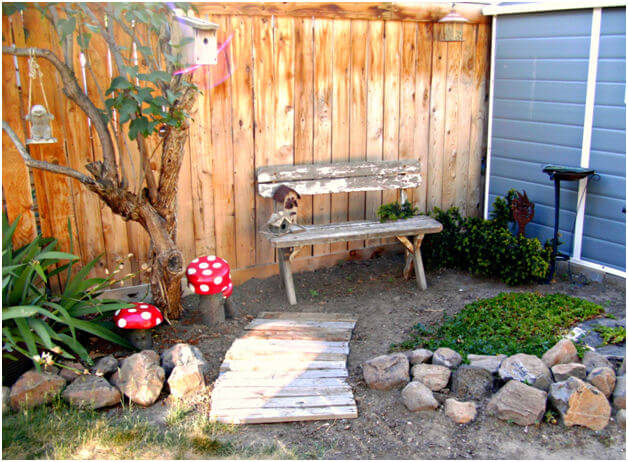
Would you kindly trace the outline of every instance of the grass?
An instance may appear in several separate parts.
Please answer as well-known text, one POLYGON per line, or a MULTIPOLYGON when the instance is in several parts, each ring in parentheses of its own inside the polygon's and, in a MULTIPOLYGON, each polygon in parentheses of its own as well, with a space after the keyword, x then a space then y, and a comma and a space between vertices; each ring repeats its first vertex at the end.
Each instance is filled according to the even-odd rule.
POLYGON ((390 346, 394 350, 402 350, 422 347, 434 350, 439 347, 449 347, 459 352, 466 358, 466 354, 506 354, 525 353, 540 356, 557 342, 569 329, 575 323, 596 317, 605 312, 601 306, 585 300, 561 294, 541 295, 537 293, 502 293, 495 297, 487 299, 481 299, 465 306, 463 310, 453 317, 445 317, 443 324, 434 330, 417 323, 413 328, 412 337, 404 342, 390 346))
POLYGON ((79 410, 66 405, 60 398, 52 404, 20 412, 12 412, 2 417, 2 459, 216 459, 220 458, 239 459, 299 459, 305 456, 279 443, 246 445, 237 441, 237 427, 209 421, 207 409, 194 409, 181 403, 173 403, 165 418, 165 425, 158 425, 139 417, 131 405, 111 412, 101 411, 79 410))

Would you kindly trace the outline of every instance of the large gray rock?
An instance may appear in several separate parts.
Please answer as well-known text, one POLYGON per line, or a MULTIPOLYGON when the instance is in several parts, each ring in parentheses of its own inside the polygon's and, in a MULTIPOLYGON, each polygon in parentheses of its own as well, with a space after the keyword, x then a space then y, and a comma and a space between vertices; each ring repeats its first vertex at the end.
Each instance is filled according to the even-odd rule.
POLYGON ((519 425, 525 426, 534 424, 540 422, 545 412, 547 395, 544 391, 538 389, 524 384, 516 380, 511 380, 504 385, 491 399, 487 406, 487 412, 502 420, 511 421, 519 425))
POLYGON ((562 339, 555 344, 552 348, 545 352, 541 359, 546 365, 549 368, 557 364, 575 363, 579 360, 576 348, 570 340, 566 339, 562 339))
POLYGON ((569 363, 565 364, 557 364, 551 368, 552 374, 556 382, 567 380, 570 377, 576 377, 581 379, 585 379, 586 375, 586 368, 583 364, 577 363, 569 363))
POLYGON ((62 397, 73 406, 81 408, 85 408, 96 409, 115 405, 120 403, 121 397, 120 391, 109 383, 106 379, 100 376, 92 375, 85 375, 75 379, 62 393, 62 397))
POLYGON ((616 408, 621 409, 626 409, 626 379, 625 375, 617 377, 615 387, 613 393, 613 404, 616 408))
POLYGON ((438 407, 438 403, 434 397, 432 391, 423 384, 417 381, 411 382, 403 389, 401 395, 404 404, 411 412, 435 409, 438 407))
POLYGON ((468 365, 461 365, 452 375, 451 389, 458 399, 469 399, 478 400, 491 394, 493 390, 493 376, 488 370, 468 365))
POLYGON ((10 407, 10 388, 8 387, 3 386, 2 389, 2 413, 3 415, 8 412, 8 411, 10 407))
POLYGON ((507 358, 502 363, 498 372, 500 377, 504 380, 515 380, 532 386, 541 390, 548 390, 552 381, 550 369, 537 356, 520 353, 507 358))
POLYGON ((98 376, 107 376, 117 371, 119 364, 117 359, 110 355, 98 359, 95 363, 92 369, 92 373, 98 376))
POLYGON ((549 400, 553 407, 560 413, 563 423, 567 426, 579 425, 595 430, 601 430, 608 424, 610 416, 611 409, 607 399, 598 389, 582 380, 575 377, 571 377, 566 380, 561 382, 553 383, 550 388, 549 395, 549 400))
POLYGON ((155 352, 151 350, 146 350, 132 355, 122 361, 119 371, 113 376, 116 376, 115 383, 118 388, 132 401, 144 406, 148 406, 154 403, 160 395, 165 379, 165 373, 163 368, 159 366, 159 355, 155 352))
POLYGON ((591 383, 593 385, 598 389, 608 398, 610 397, 615 387, 616 381, 616 376, 614 371, 612 368, 604 367, 599 367, 594 369, 590 372, 586 378, 587 382, 591 383))
POLYGON ((616 375, 625 375, 626 373, 626 363, 625 356, 618 370, 616 375))
POLYGON ((466 356, 471 366, 472 366, 484 369, 493 374, 496 374, 503 360, 507 358, 507 356, 502 354, 498 355, 480 355, 470 354, 466 356))
POLYGON ((73 382, 77 378, 89 372, 81 363, 74 361, 62 361, 60 365, 61 367, 59 373, 59 375, 65 379, 67 383, 73 382))
POLYGON ((203 372, 198 364, 186 365, 176 366, 172 371, 168 379, 168 383, 171 395, 178 398, 183 397, 189 393, 201 391, 205 385, 204 375, 203 372))
POLYGON ((55 374, 51 374, 44 372, 38 372, 35 370, 30 370, 23 374, 15 383, 11 388, 10 395, 10 405, 15 410, 24 409, 51 402, 63 389, 66 383, 65 379, 55 374))
POLYGON ((613 365, 603 356, 593 351, 587 351, 584 355, 582 361, 586 368, 587 374, 597 367, 608 367, 613 368, 613 365))
POLYGON ((618 410, 615 418, 619 426, 624 429, 626 428, 626 411, 625 409, 622 409, 618 410))
POLYGON ((461 424, 465 424, 475 419, 477 411, 476 410, 476 404, 473 402, 461 402, 449 397, 445 402, 445 414, 456 423, 461 424))
POLYGON ((385 390, 395 388, 406 384, 410 381, 409 370, 409 361, 403 353, 395 353, 390 355, 385 355, 379 356, 365 362, 362 367, 365 382, 369 388, 381 390, 385 390))
POLYGON ((445 366, 449 368, 455 368, 462 362, 462 358, 460 354, 453 350, 445 347, 441 347, 434 351, 432 358, 432 364, 441 365, 445 366))
POLYGON ((183 343, 179 343, 161 353, 161 364, 167 376, 171 373, 175 366, 194 365, 198 365, 206 376, 209 370, 209 365, 206 361, 201 351, 195 346, 183 343))
POLYGON ((430 350, 424 349, 416 349, 414 350, 408 351, 405 353, 411 365, 417 365, 415 364, 425 363, 432 358, 433 354, 430 350))
POLYGON ((451 373, 450 369, 444 366, 431 364, 418 364, 412 367, 412 376, 414 381, 419 381, 429 388, 432 391, 439 391, 446 387, 447 387, 451 373))

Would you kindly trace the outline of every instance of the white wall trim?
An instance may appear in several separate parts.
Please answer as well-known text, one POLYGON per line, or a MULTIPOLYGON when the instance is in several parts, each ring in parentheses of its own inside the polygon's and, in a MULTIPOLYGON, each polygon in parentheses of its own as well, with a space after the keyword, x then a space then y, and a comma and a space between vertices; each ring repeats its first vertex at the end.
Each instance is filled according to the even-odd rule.
POLYGON ((501 6, 497 5, 483 8, 482 13, 485 15, 495 15, 542 12, 581 9, 611 7, 619 7, 626 6, 626 0, 584 0, 568 1, 558 1, 534 2, 522 4, 506 5, 501 6))
POLYGON ((606 273, 624 278, 628 277, 627 276, 626 272, 614 268, 599 264, 583 260, 573 258, 566 263, 573 263, 574 265, 578 265, 589 268, 605 272, 606 273))
MULTIPOLYGON (((585 108, 580 166, 584 168, 588 168, 590 164, 590 153, 594 111, 597 76, 602 9, 594 7, 592 15, 592 23, 590 43, 586 97, 585 104, 585 108)), ((580 260, 582 252, 582 244, 584 220, 586 201, 586 187, 588 180, 586 178, 579 181, 578 190, 577 212, 574 233, 573 258, 580 260)))
POLYGON ((487 153, 486 158, 485 181, 484 204, 484 209, 483 213, 484 219, 488 219, 489 201, 490 169, 491 162, 492 140, 493 114, 494 96, 494 80, 495 68, 496 46, 497 24, 497 17, 493 16, 492 20, 491 35, 491 55, 490 68, 489 91, 488 123, 487 134, 487 153))

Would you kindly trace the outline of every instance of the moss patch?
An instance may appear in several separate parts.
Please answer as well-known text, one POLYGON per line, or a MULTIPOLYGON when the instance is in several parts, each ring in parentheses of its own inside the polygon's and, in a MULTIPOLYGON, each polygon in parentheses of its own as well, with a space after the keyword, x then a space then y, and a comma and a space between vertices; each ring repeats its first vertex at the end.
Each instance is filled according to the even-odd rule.
POLYGON ((443 324, 435 329, 430 329, 420 323, 414 326, 411 338, 401 343, 392 345, 392 349, 397 350, 411 349, 421 347, 433 349, 440 347, 449 347, 459 352, 466 358, 467 353, 488 355, 525 353, 540 356, 557 342, 573 324, 599 316, 604 311, 601 306, 582 299, 561 294, 541 295, 537 293, 502 293, 495 297, 487 299, 481 299, 468 305, 454 317, 445 317, 443 324))

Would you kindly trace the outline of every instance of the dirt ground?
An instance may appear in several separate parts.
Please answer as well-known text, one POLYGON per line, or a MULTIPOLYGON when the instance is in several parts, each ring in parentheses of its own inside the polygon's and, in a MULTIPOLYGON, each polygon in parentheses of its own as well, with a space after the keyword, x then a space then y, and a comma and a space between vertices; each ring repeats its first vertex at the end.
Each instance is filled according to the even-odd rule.
MULTIPOLYGON (((600 304, 620 319, 625 317, 626 302, 624 286, 599 283, 577 284, 563 278, 558 283, 511 288, 497 281, 477 278, 455 271, 427 272, 428 290, 424 292, 418 290, 414 281, 406 281, 401 277, 402 259, 401 255, 381 257, 370 261, 347 262, 331 268, 294 275, 299 305, 288 305, 278 275, 265 280, 250 280, 234 290, 233 301, 245 315, 255 316, 262 311, 300 311, 352 313, 359 316, 350 344, 349 378, 358 406, 359 417, 355 419, 298 423, 245 425, 227 437, 253 445, 275 443, 293 449, 297 453, 328 459, 446 459, 450 458, 513 459, 626 459, 625 433, 613 420, 604 430, 597 432, 584 428, 545 424, 525 428, 484 415, 486 402, 480 404, 477 420, 465 426, 459 426, 446 417, 442 407, 435 411, 412 413, 405 408, 400 399, 400 390, 378 391, 368 389, 363 381, 361 365, 365 360, 388 352, 390 344, 406 339, 412 326, 418 322, 428 325, 438 324, 445 314, 453 315, 475 299, 494 296, 503 291, 537 291, 543 293, 559 292, 584 298, 600 304)), ((244 315, 219 329, 212 329, 200 324, 196 295, 184 299, 186 307, 184 317, 174 324, 174 329, 164 328, 156 346, 161 349, 180 341, 196 344, 211 364, 215 379, 226 351, 234 339, 241 335, 248 320, 244 315)), ((439 401, 444 402, 447 394, 435 393, 439 401)))

